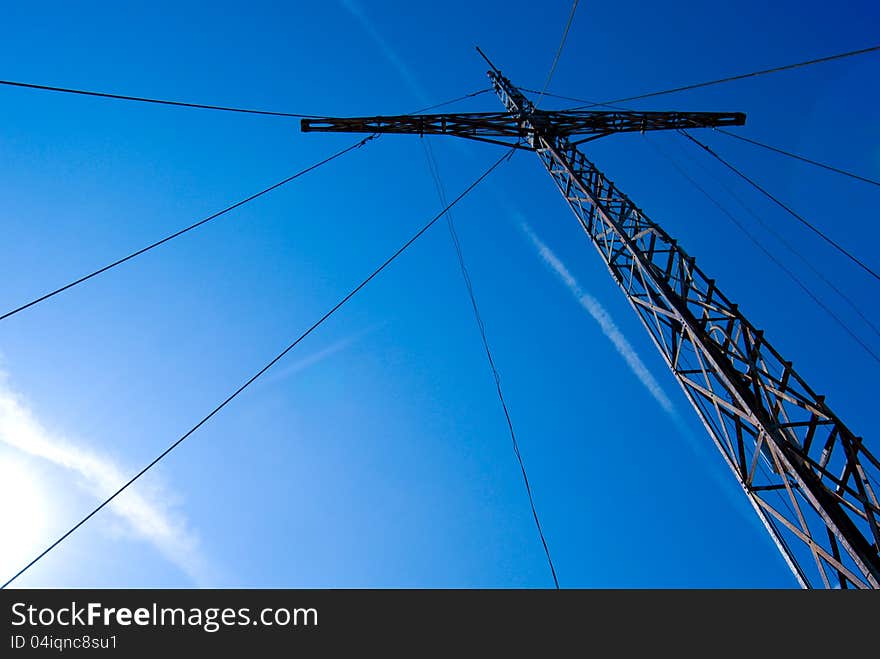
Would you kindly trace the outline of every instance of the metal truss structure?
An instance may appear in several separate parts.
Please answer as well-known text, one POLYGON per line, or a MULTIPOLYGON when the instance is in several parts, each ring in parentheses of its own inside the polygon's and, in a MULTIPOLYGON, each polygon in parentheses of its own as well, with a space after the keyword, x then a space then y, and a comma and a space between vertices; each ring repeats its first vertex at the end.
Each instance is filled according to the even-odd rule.
POLYGON ((303 131, 446 134, 535 150, 619 287, 623 291, 802 588, 880 588, 880 507, 875 490, 880 479, 880 462, 779 353, 682 248, 576 148, 580 142, 618 132, 742 125, 746 117, 740 113, 634 112, 540 112, 492 63, 488 75, 507 112, 303 120, 303 131))
POLYGON ((384 116, 356 118, 336 118, 302 119, 301 124, 302 132, 391 133, 438 134, 449 135, 517 147, 520 140, 528 139, 538 127, 543 134, 558 138, 584 135, 577 143, 621 132, 643 132, 649 130, 678 129, 701 127, 739 126, 745 124, 745 115, 740 113, 607 111, 580 111, 560 112, 533 110, 527 119, 518 112, 384 116))

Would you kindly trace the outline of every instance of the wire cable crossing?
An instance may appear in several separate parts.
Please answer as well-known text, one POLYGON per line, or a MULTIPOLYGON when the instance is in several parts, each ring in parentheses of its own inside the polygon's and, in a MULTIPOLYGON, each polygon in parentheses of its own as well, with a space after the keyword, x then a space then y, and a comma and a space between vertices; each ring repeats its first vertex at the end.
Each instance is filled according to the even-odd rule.
POLYGON ((519 87, 521 91, 533 94, 540 95, 542 94, 547 97, 570 101, 592 105, 603 105, 593 101, 575 97, 557 94, 546 91, 537 90, 532 88, 524 87, 519 87))
MULTIPOLYGON (((281 181, 181 230, 67 284, 27 303, 0 315, 0 322, 24 310, 107 271, 180 236, 274 190, 319 167, 341 156, 350 151, 360 147, 380 135, 376 133, 281 181)), ((489 87, 409 113, 414 114, 453 103, 491 91, 489 87)), ((313 115, 286 115, 284 116, 313 117, 313 115)), ((205 105, 213 109, 223 109, 205 105)), ((134 100, 140 100, 135 97, 130 97, 134 100)))
POLYGON ((419 109, 408 114, 419 114, 464 100, 484 94, 493 90, 490 88, 485 88, 439 103, 419 109))
POLYGON ((770 251, 761 242, 743 223, 692 177, 670 156, 651 141, 648 141, 649 145, 670 162, 675 170, 710 201, 714 205, 771 261, 781 269, 796 285, 803 290, 812 301, 823 310, 862 348, 876 361, 880 364, 880 356, 850 328, 848 324, 842 319, 813 292, 798 276, 770 251))
POLYGON ((480 183, 503 162, 511 157, 515 150, 511 149, 503 155, 464 190, 449 204, 423 226, 397 250, 298 337, 197 423, 119 488, 3 584, 0 589, 5 589, 14 581, 105 507, 200 428, 244 391, 335 313, 370 282, 382 272, 451 209, 480 183))
POLYGON ((875 279, 880 281, 880 275, 873 269, 794 210, 769 192, 756 182, 719 155, 707 145, 695 138, 686 131, 681 130, 677 131, 701 147, 732 171, 742 178, 776 204, 782 208, 819 237, 861 268, 875 279))
POLYGON ((317 115, 302 114, 268 110, 244 108, 187 102, 118 94, 113 93, 69 88, 5 80, 0 80, 0 85, 37 90, 71 94, 111 99, 199 109, 271 116, 297 118, 316 118, 317 115))
MULTIPOLYGON (((135 483, 242 394, 357 295, 445 216, 532 512, 555 587, 560 587, 473 285, 451 209, 526 143, 540 160, 659 351, 801 587, 830 586, 836 575, 841 587, 880 588, 880 508, 874 493, 880 462, 771 343, 666 231, 653 221, 578 148, 583 142, 616 133, 674 130, 699 147, 879 282, 880 269, 872 256, 863 261, 824 231, 827 221, 814 224, 689 132, 694 128, 743 125, 745 114, 696 112, 577 112, 598 105, 617 110, 627 103, 880 51, 880 45, 689 85, 551 112, 538 109, 554 76, 579 3, 569 0, 571 9, 544 86, 533 103, 477 48, 492 69, 487 73, 505 112, 438 113, 413 117, 330 117, 184 102, 1 80, 6 87, 171 106, 301 119, 301 131, 373 133, 358 142, 261 191, 0 316, 0 321, 8 318, 179 237, 375 139, 380 132, 417 134, 440 133, 507 146, 503 154, 449 203, 430 143, 422 142, 442 209, 430 219, 416 218, 401 239, 408 238, 383 262, 384 254, 331 297, 315 317, 305 319, 253 366, 248 366, 195 416, 211 410, 194 425, 189 422, 152 449, 154 457, 115 479, 63 527, 45 538, 46 547, 0 586, 3 590, 55 549, 135 483)), ((844 322, 839 305, 782 254, 751 224, 744 224, 707 190, 665 153, 671 164, 879 363, 878 353, 844 322)), ((880 330, 864 313, 875 311, 870 304, 858 305, 823 275, 823 262, 815 263, 766 224, 721 182, 732 198, 854 308, 880 337, 880 330)), ((877 186, 880 182, 760 142, 721 131, 749 143, 877 186)), ((676 138, 676 147, 693 164, 740 189, 710 161, 676 138)), ((423 112, 485 93, 484 89, 416 111, 423 112)), ((829 272, 829 277, 854 276, 849 265, 829 272)), ((216 453, 223 449, 206 436, 202 441, 216 453)), ((796 226, 789 219, 782 230, 786 234, 796 226)), ((799 228, 799 237, 815 242, 799 228)))
POLYGON ((808 158, 780 148, 743 136, 715 127, 714 131, 728 136, 777 153, 845 176, 878 186, 880 186, 880 181, 866 177, 808 158))
POLYGON ((536 108, 543 99, 545 92, 551 81, 557 66, 576 12, 579 0, 574 0, 559 44, 542 90, 539 97, 534 104, 536 108))
MULTIPOLYGON (((450 211, 447 215, 447 225, 456 254, 459 266, 467 291, 484 350, 496 387, 496 391, 505 416, 515 455, 518 461, 533 517, 556 589, 560 588, 556 571, 537 511, 531 487, 520 451, 509 410, 503 392, 499 373, 489 344, 485 327, 477 302, 472 283, 455 226, 453 215, 450 211)), ((446 196, 435 157, 429 139, 423 139, 422 142, 441 205, 446 206, 446 196)))
MULTIPOLYGON (((206 104, 145 97, 71 88, 61 87, 7 80, 0 80, 0 85, 34 90, 55 92, 109 99, 199 109, 280 117, 318 119, 322 115, 294 113, 278 111, 206 104)), ((419 113, 447 105, 491 91, 487 88, 418 110, 409 114, 419 113)))
POLYGON ((792 254, 796 257, 815 275, 847 304, 871 330, 880 339, 880 327, 865 314, 861 306, 850 297, 815 265, 813 260, 809 258, 797 248, 769 223, 765 222, 763 218, 750 207, 723 181, 718 177, 713 175, 703 163, 694 158, 679 145, 683 155, 705 172, 713 177, 717 183, 721 186, 734 201, 758 222, 766 231, 772 235, 792 254))
POLYGON ((272 191, 277 189, 351 151, 363 146, 378 136, 372 135, 276 183, 205 218, 134 252, 64 285, 29 302, 0 315, 0 321, 4 320, 99 275, 212 221, 272 191))
POLYGON ((698 83, 691 84, 674 88, 615 99, 602 103, 596 103, 586 102, 586 105, 570 108, 572 110, 584 109, 589 107, 619 103, 637 100, 720 84, 724 83, 807 66, 874 52, 880 50, 880 45, 866 48, 781 66, 698 83))

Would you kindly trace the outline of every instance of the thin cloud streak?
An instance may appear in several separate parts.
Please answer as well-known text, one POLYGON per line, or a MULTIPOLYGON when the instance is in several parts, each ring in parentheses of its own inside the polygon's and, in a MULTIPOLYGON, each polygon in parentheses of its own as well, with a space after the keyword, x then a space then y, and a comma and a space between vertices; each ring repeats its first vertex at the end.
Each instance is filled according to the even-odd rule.
POLYGON ((326 347, 291 364, 264 378, 263 385, 280 381, 309 368, 345 350, 365 336, 386 325, 385 321, 370 326, 335 342, 326 347))
POLYGON ((522 223, 521 227, 537 250, 541 258, 556 274, 579 303, 599 325, 602 332, 607 337, 638 379, 665 412, 679 422, 679 417, 671 401, 641 359, 636 351, 619 329, 610 315, 598 300, 584 291, 570 272, 550 248, 539 239, 528 224, 522 223))
POLYGON ((710 476, 738 514, 765 537, 764 529, 757 517, 748 510, 741 490, 730 476, 729 471, 718 462, 717 455, 710 452, 704 442, 698 440, 665 392, 641 359, 635 349, 623 335, 601 303, 583 290, 566 266, 548 246, 541 241, 525 221, 521 221, 520 226, 542 259, 554 272, 579 303, 599 325, 601 330, 625 361, 636 377, 669 417, 678 431, 697 455, 706 461, 710 476))
MULTIPOLYGON (((10 388, 5 375, 0 372, 0 442, 27 455, 41 459, 71 472, 81 486, 98 499, 104 499, 128 479, 128 473, 110 459, 90 449, 77 445, 69 439, 46 428, 29 408, 21 396, 10 388)), ((198 538, 182 515, 172 510, 163 501, 169 500, 169 493, 155 489, 146 491, 142 489, 123 492, 108 507, 133 535, 151 544, 164 557, 182 571, 197 585, 208 585, 216 582, 217 574, 201 550, 198 538)))
POLYGON ((427 94, 411 69, 375 27, 373 23, 367 16, 361 4, 355 0, 340 0, 340 4, 359 21, 366 32, 377 45, 382 53, 398 72, 414 94, 419 97, 421 103, 429 103, 427 94))

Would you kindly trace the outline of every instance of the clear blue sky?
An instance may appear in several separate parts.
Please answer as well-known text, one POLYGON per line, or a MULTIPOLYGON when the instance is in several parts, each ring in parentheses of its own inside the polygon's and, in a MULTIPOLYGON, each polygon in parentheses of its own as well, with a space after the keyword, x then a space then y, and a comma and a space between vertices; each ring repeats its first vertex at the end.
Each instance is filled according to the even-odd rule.
MULTIPOLYGON (((446 228, 441 223, 259 382, 136 484, 127 508, 102 512, 16 582, 23 586, 546 587, 552 584, 446 228)), ((135 473, 302 331, 439 209, 418 136, 389 136, 150 254, 0 324, 0 363, 7 414, 56 446, 22 452, 23 434, 0 443, 0 460, 26 476, 27 496, 0 501, 0 511, 29 528, 3 530, 20 545, 1 567, 5 578, 88 511, 120 478, 135 473)), ((796 584, 633 314, 535 157, 521 152, 464 201, 454 214, 560 581, 565 587, 792 587, 796 584), (686 428, 671 419, 537 253, 519 226, 524 220, 604 308, 671 399, 686 428)), ((570 2, 350 2, 15 3, 5 7, 0 78, 189 101, 341 116, 403 113, 489 86, 476 43, 518 84, 542 87, 570 8, 570 2)), ((160 107, 0 87, 2 312, 238 200, 353 142, 351 135, 300 134, 297 120, 160 107)), ((666 150, 775 250, 779 244, 719 188, 720 180, 860 302, 876 324, 877 285, 777 210, 674 135, 621 135, 591 144, 586 152, 653 218, 665 226, 857 433, 876 441, 876 364, 647 144, 666 150)), ((549 90, 602 101, 875 45, 880 12, 875 2, 601 3, 585 0, 580 6, 549 90)), ((749 115, 742 134, 880 178, 879 58, 876 54, 640 102, 638 108, 743 111, 749 115)), ((710 133, 704 139, 877 268, 877 189, 710 133)), ((500 155, 500 147, 432 139, 449 196, 462 189, 500 155)), ((874 347, 880 341, 821 287, 821 295, 874 347)), ((497 110, 498 100, 487 94, 449 109, 497 110)), ((784 253, 784 261, 809 283, 821 286, 803 264, 784 253)))

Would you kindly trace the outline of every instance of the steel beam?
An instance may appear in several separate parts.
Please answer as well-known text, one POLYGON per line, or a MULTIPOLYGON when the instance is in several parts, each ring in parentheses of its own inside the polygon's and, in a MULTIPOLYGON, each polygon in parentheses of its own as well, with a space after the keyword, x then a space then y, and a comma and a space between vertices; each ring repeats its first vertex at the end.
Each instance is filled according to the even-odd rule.
POLYGON ((400 133, 450 135, 472 139, 510 144, 523 141, 533 146, 536 128, 543 135, 559 137, 581 137, 591 139, 617 133, 744 125, 746 115, 739 113, 691 112, 581 111, 544 111, 534 110, 528 117, 514 112, 441 114, 335 118, 331 117, 304 119, 300 123, 303 132, 400 133))

